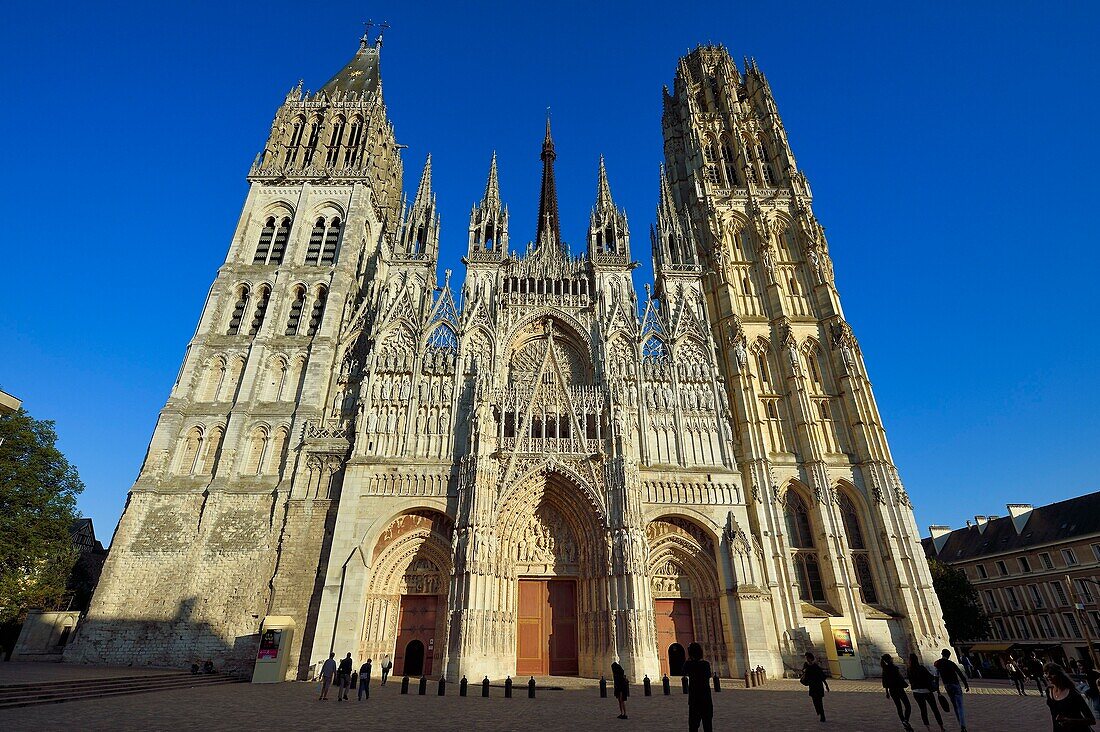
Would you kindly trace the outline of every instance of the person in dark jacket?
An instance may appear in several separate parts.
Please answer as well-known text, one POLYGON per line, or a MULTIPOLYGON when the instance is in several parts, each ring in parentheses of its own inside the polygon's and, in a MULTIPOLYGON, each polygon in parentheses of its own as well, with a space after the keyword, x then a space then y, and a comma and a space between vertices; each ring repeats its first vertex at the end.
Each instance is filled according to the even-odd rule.
POLYGON ((829 689, 825 672, 817 663, 813 653, 807 652, 805 656, 806 661, 803 667, 800 679, 801 684, 808 687, 808 694, 812 700, 815 711, 819 716, 821 722, 826 722, 826 717, 823 706, 823 696, 829 689))
POLYGON ((886 692, 886 697, 893 699, 899 718, 903 724, 904 729, 909 731, 913 729, 909 722, 911 711, 911 703, 905 690, 909 685, 905 680, 889 654, 885 654, 881 657, 882 679, 882 685, 886 692))
POLYGON ((929 727, 928 709, 931 709, 941 731, 944 727, 939 708, 936 701, 935 694, 938 689, 938 682, 936 678, 926 667, 921 664, 917 655, 913 652, 909 658, 908 676, 911 688, 921 714, 922 720, 925 726, 929 727))
POLYGON ((961 732, 966 732, 967 727, 963 697, 963 689, 970 691, 967 677, 962 670, 950 658, 952 652, 948 649, 942 649, 941 658, 935 662, 934 666, 943 685, 960 726, 961 732))
POLYGON ((620 712, 618 719, 627 719, 625 704, 626 700, 629 696, 629 682, 621 665, 614 661, 611 666, 613 678, 613 687, 614 695, 618 702, 620 712))
POLYGON ((1049 685, 1046 702, 1050 712, 1054 732, 1088 732, 1097 721, 1089 705, 1077 690, 1075 684, 1059 664, 1048 663, 1043 671, 1049 685))
POLYGON ((337 672, 338 686, 338 700, 348 700, 348 693, 353 667, 353 661, 350 651, 345 658, 340 661, 337 672))
POLYGON ((361 667, 359 673, 358 700, 362 701, 365 697, 369 699, 369 689, 372 671, 372 659, 368 658, 366 662, 361 667))
POLYGON ((689 678, 688 706, 689 710, 689 732, 698 732, 701 723, 703 732, 712 732, 713 704, 711 696, 710 683, 712 671, 709 662, 703 660, 703 650, 699 643, 691 642, 687 651, 689 660, 684 664, 682 673, 689 678))

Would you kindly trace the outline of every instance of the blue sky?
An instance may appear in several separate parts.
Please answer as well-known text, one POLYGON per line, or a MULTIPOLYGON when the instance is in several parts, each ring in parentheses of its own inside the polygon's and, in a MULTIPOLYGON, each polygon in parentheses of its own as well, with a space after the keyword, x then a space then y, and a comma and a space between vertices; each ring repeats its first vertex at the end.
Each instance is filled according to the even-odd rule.
POLYGON ((1093 457, 1099 440, 1094 250, 1098 237, 1097 54, 1090 49, 1100 17, 1096 3, 970 3, 769 4, 523 3, 328 3, 314 16, 308 3, 21 4, 8 7, 0 32, 0 73, 8 102, 0 119, 1 159, 10 181, 0 199, 0 253, 7 293, 0 315, 0 387, 22 398, 34 416, 56 420, 62 447, 88 484, 79 504, 105 538, 112 533, 247 193, 245 175, 285 92, 299 80, 316 89, 353 54, 366 17, 389 21, 382 64, 386 100, 405 154, 406 188, 412 190, 429 150, 442 213, 442 268, 459 271, 470 205, 481 195, 491 152, 498 151, 503 196, 511 208, 511 241, 518 248, 534 233, 539 177, 539 148, 546 106, 553 109, 563 233, 579 249, 595 192, 598 155, 605 154, 614 195, 631 219, 633 254, 649 268, 648 226, 655 206, 662 84, 671 84, 678 57, 699 42, 721 42, 738 58, 752 55, 768 76, 800 167, 812 181, 816 213, 827 230, 846 313, 861 343, 900 472, 916 504, 917 524, 960 524, 975 513, 1004 513, 1005 502, 1043 503, 1095 490, 1093 457))

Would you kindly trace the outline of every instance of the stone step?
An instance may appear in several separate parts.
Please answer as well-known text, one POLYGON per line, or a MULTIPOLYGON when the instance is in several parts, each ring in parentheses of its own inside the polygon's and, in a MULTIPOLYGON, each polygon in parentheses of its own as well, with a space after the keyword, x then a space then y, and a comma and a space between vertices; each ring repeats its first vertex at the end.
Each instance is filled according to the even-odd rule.
POLYGON ((177 677, 170 683, 143 684, 135 682, 125 682, 113 685, 104 685, 99 688, 87 688, 75 691, 62 687, 47 688, 39 691, 25 690, 21 694, 0 698, 0 709, 16 708, 36 705, 60 703, 178 689, 240 683, 247 682, 247 679, 229 676, 214 675, 194 676, 187 674, 183 677, 177 677))
POLYGON ((181 677, 189 677, 193 675, 188 671, 173 671, 165 673, 122 675, 72 679, 58 679, 49 681, 25 682, 9 684, 0 684, 0 693, 10 690, 37 688, 62 684, 69 688, 77 688, 85 686, 92 686, 105 682, 128 681, 140 681, 170 679, 177 679, 181 677))

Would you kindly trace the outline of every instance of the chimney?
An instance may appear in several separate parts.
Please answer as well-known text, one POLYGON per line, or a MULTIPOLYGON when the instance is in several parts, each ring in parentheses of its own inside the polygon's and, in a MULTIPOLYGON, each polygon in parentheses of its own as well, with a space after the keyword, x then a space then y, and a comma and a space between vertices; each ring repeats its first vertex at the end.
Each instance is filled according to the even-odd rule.
POLYGON ((980 534, 984 534, 988 520, 993 517, 983 515, 975 515, 975 524, 980 534))
POLYGON ((933 525, 929 527, 929 532, 937 555, 939 554, 953 530, 949 526, 941 525, 933 525))
POLYGON ((1017 534, 1021 534, 1033 510, 1032 504, 1007 504, 1007 508, 1017 534))

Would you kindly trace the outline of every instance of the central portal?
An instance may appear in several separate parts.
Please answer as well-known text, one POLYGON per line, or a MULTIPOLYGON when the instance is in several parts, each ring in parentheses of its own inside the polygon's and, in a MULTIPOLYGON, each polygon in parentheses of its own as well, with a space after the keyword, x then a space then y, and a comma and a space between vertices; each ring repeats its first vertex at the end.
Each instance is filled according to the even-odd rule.
POLYGON ((516 675, 575 675, 579 674, 577 632, 576 581, 571 579, 519 579, 516 675))

